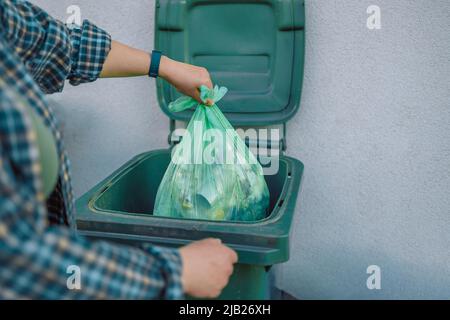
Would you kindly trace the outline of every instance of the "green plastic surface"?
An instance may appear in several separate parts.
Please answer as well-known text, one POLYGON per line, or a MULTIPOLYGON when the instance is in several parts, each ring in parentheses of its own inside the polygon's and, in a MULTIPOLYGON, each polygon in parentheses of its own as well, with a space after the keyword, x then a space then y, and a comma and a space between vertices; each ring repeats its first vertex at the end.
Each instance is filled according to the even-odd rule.
MULTIPOLYGON (((300 102, 304 67, 305 21, 304 0, 227 1, 221 0, 158 0, 156 4, 155 47, 174 59, 205 67, 210 71, 213 82, 228 87, 230 91, 221 104, 221 109, 233 125, 258 126, 284 123, 297 113, 300 102)), ((172 113, 167 106, 180 96, 175 89, 163 80, 157 82, 159 103, 163 111, 174 120, 189 121, 193 112, 172 113)))
POLYGON ((303 170, 303 164, 293 158, 282 156, 280 160, 280 169, 277 175, 265 177, 270 191, 269 217, 259 222, 216 222, 158 217, 152 215, 158 188, 170 162, 171 150, 159 150, 146 153, 136 157, 81 197, 76 203, 78 225, 80 230, 96 236, 157 244, 176 247, 210 236, 218 237, 238 251, 240 263, 267 266, 287 261, 289 254, 288 246, 290 230, 303 170))

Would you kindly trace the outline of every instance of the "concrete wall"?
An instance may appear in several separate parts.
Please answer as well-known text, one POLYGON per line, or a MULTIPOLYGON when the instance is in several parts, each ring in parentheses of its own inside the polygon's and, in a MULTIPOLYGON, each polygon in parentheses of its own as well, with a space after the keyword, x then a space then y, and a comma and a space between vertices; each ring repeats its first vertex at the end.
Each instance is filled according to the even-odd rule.
MULTIPOLYGON (((450 2, 443 0, 308 0, 307 5, 307 50, 304 92, 301 111, 289 124, 288 154, 304 161, 306 170, 295 223, 291 262, 277 268, 277 283, 283 289, 299 298, 365 298, 450 298, 450 112, 449 104, 450 46, 450 2), (381 8, 382 30, 370 30, 366 28, 367 7, 373 3, 381 8), (368 290, 366 269, 370 264, 381 267, 381 290, 368 290)), ((51 97, 64 123, 66 139, 73 165, 75 191, 78 196, 133 156, 141 152, 165 146, 169 123, 156 104, 154 81, 147 79, 127 79, 123 80, 106 80, 74 89, 68 87, 65 93, 51 97)), ((78 0, 83 15, 110 31, 114 38, 148 50, 152 49, 154 1, 78 0)), ((64 18, 71 0, 35 0, 59 18, 64 18)))

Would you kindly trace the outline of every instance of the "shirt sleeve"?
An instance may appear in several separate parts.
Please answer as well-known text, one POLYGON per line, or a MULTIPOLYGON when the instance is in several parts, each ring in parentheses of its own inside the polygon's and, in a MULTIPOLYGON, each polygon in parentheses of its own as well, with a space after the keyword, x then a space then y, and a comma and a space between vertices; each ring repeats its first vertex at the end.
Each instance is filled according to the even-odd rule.
POLYGON ((110 35, 103 30, 85 19, 81 27, 75 25, 71 27, 69 34, 72 47, 71 56, 72 65, 70 73, 68 77, 72 85, 78 85, 83 83, 95 81, 99 76, 103 68, 104 63, 111 48, 111 40, 110 35))
POLYGON ((16 53, 20 58, 43 92, 48 93, 59 92, 63 90, 65 80, 69 80, 72 85, 95 81, 99 77, 106 59, 111 48, 111 38, 109 34, 86 19, 81 26, 67 26, 62 22, 53 18, 43 10, 27 1, 13 0, 3 0, 0 6, 0 21, 4 38, 8 41, 10 47, 15 49, 16 53))

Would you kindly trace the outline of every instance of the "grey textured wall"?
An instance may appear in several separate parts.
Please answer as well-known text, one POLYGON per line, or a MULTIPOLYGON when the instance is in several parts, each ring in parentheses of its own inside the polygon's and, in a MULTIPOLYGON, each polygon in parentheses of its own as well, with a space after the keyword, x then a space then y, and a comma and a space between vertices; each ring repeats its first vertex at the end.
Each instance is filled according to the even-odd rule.
MULTIPOLYGON (((303 161, 306 167, 302 193, 299 198, 290 262, 277 268, 277 284, 298 298, 450 298, 450 292, 450 93, 449 89, 450 61, 450 3, 446 0, 308 0, 307 5, 307 50, 304 92, 301 111, 289 125, 289 154, 303 161), (366 8, 373 3, 381 7, 383 29, 374 31, 366 29, 366 8), (366 286, 366 268, 370 265, 379 265, 382 273, 382 290, 369 291, 366 286)), ((167 120, 157 107, 154 83, 146 78, 145 79, 105 80, 79 88, 67 88, 66 92, 51 98, 65 124, 66 138, 73 164, 75 191, 79 195, 137 153, 165 146, 168 128, 167 120)), ((114 38, 148 50, 152 49, 154 1, 78 0, 84 18, 88 18, 110 31, 114 38)), ((65 11, 71 0, 35 0, 61 19, 65 17, 65 11)))

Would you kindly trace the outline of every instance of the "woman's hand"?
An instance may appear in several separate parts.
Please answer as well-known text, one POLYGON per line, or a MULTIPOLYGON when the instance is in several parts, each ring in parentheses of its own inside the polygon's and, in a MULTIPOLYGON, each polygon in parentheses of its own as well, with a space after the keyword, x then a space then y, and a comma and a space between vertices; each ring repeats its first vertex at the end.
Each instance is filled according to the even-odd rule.
MULTIPOLYGON (((191 65, 173 60, 163 56, 161 59, 159 74, 161 77, 170 83, 181 93, 195 99, 199 102, 201 102, 199 88, 204 85, 211 89, 214 88, 208 71, 204 68, 191 65)), ((209 100, 207 104, 213 104, 209 100)))
POLYGON ((182 283, 184 292, 196 298, 215 298, 219 296, 229 281, 229 279, 233 272, 233 265, 237 262, 238 258, 236 252, 222 244, 220 240, 216 239, 208 239, 193 243, 180 249, 183 267, 182 276, 182 283))

